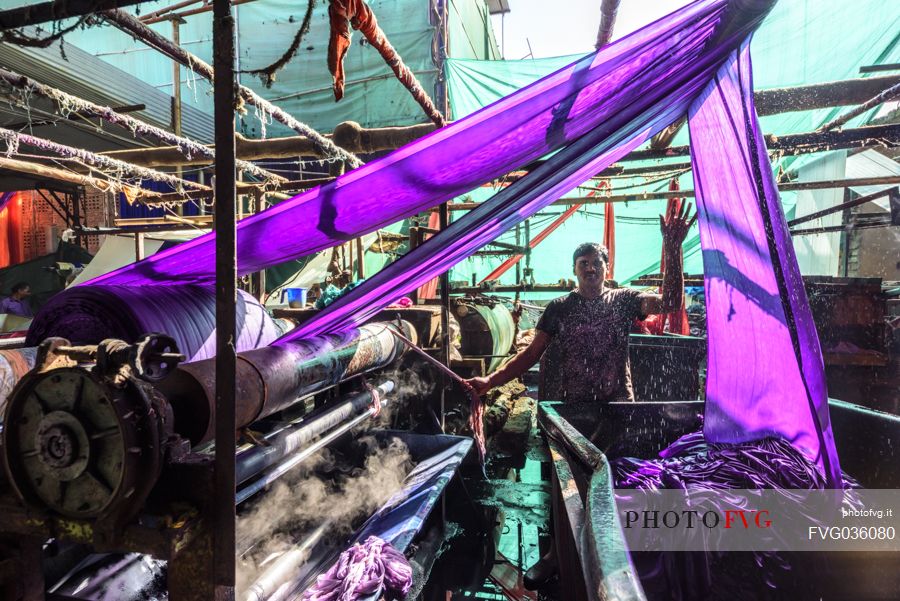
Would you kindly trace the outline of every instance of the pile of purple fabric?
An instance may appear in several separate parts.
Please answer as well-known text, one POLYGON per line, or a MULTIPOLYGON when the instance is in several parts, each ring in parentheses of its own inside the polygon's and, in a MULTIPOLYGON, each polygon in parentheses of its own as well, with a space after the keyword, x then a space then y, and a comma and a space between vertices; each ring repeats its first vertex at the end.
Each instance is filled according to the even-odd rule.
POLYGON ((385 591, 396 597, 403 598, 409 591, 412 585, 412 569, 406 557, 388 543, 375 536, 371 536, 362 543, 358 543, 342 553, 337 562, 324 574, 319 576, 315 585, 306 591, 301 598, 302 601, 355 601, 385 591))
POLYGON ((699 488, 719 490, 736 489, 825 489, 826 481, 819 468, 787 441, 779 437, 768 437, 761 440, 733 444, 707 442, 700 430, 683 436, 659 453, 659 459, 618 458, 610 462, 617 488, 629 488, 646 490, 699 488))

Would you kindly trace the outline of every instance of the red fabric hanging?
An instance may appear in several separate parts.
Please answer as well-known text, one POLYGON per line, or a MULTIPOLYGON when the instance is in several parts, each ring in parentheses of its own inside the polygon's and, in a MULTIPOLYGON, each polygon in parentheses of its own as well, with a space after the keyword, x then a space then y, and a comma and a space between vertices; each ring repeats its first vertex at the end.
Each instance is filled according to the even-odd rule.
MULTIPOLYGON (((649 325, 651 332, 655 334, 664 334, 666 323, 669 322, 669 329, 670 333, 685 335, 690 335, 689 323, 687 318, 684 295, 682 293, 682 299, 680 308, 673 312, 660 315, 658 319, 653 321, 649 325)), ((685 198, 670 198, 667 205, 668 214, 677 215, 681 208, 685 198)), ((669 185, 669 191, 676 191, 680 189, 679 182, 677 177, 673 177, 669 185)), ((665 254, 664 247, 661 252, 661 259, 660 263, 662 276, 666 273, 665 254)), ((658 292, 662 293, 662 287, 660 287, 658 292)), ((684 253, 679 248, 679 252, 684 253)))

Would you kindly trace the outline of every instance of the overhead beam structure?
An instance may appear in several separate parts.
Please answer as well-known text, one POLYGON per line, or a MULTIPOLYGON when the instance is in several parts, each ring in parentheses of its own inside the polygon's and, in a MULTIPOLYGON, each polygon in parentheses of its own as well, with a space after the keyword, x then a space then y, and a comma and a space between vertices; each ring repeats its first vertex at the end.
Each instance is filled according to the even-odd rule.
MULTIPOLYGON (((100 13, 108 22, 209 81, 213 83, 215 71, 212 66, 156 32, 132 15, 122 10, 113 10, 100 13)), ((238 90, 239 98, 242 102, 259 108, 261 112, 273 118, 301 135, 310 139, 316 150, 318 156, 341 160, 353 167, 360 166, 363 162, 354 155, 339 147, 316 131, 296 119, 277 106, 266 100, 245 86, 239 85, 238 90)))
MULTIPOLYGON (((762 116, 794 111, 821 109, 864 102, 885 89, 900 82, 900 74, 884 77, 856 79, 804 86, 758 91, 754 95, 758 113, 762 116)), ((348 121, 338 125, 333 134, 324 136, 350 153, 362 154, 394 150, 435 130, 436 126, 431 123, 403 127, 363 128, 357 123, 348 121)), ((237 137, 238 158, 249 161, 265 159, 294 158, 298 156, 321 156, 314 141, 304 136, 281 137, 262 140, 237 137)), ((176 146, 114 151, 108 155, 138 165, 153 167, 203 164, 201 157, 186 159, 176 146)), ((652 158, 667 157, 668 150, 659 149, 652 158)))
POLYGON ((150 0, 54 0, 0 11, 0 30, 19 28, 74 17, 79 17, 102 10, 112 10, 142 3, 150 0))

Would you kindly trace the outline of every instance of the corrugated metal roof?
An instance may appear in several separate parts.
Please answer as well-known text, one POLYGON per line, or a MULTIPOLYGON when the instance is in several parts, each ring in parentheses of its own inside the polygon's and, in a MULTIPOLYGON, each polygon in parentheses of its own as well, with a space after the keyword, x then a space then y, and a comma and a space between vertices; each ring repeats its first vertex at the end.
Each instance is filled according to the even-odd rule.
MULTIPOLYGON (((68 43, 64 45, 65 59, 58 42, 46 49, 22 47, 0 42, 0 65, 38 81, 94 103, 111 106, 144 104, 146 109, 130 114, 153 125, 170 130, 172 103, 172 96, 160 91, 129 74, 68 43)), ((118 140, 103 140, 107 137, 99 132, 92 133, 71 123, 60 122, 56 127, 43 129, 35 134, 64 143, 63 139, 84 139, 85 143, 73 144, 83 148, 89 143, 96 150, 121 148, 127 146, 146 146, 146 142, 128 136, 119 136, 118 140)), ((213 117, 194 107, 185 104, 182 117, 182 131, 185 136, 198 141, 211 142, 213 138, 213 117)), ((6 122, 12 122, 13 118, 7 118, 6 122)))

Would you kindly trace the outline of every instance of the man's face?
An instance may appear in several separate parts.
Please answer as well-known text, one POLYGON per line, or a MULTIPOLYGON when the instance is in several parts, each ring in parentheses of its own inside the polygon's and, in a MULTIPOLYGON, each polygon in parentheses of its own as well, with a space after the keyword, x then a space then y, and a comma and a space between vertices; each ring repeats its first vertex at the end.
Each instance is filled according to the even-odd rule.
POLYGON ((30 287, 26 287, 18 291, 16 296, 20 299, 28 298, 27 297, 31 295, 30 287))
POLYGON ((584 288, 596 288, 601 286, 605 279, 606 264, 598 253, 595 252, 577 257, 574 267, 574 274, 577 276, 579 287, 584 288))

